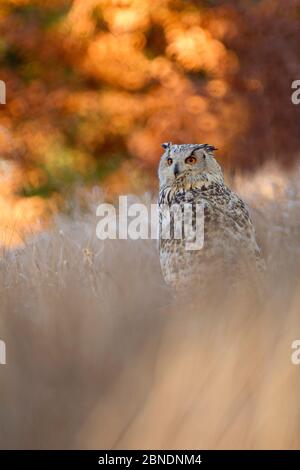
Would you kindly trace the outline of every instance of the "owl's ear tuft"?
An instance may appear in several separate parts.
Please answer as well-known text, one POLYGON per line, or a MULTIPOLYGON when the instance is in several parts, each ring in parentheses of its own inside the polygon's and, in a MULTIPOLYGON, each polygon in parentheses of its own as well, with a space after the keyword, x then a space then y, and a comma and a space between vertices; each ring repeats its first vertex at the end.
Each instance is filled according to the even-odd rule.
POLYGON ((209 152, 215 152, 213 151, 218 150, 215 146, 207 144, 204 144, 204 149, 209 152))
POLYGON ((171 142, 165 142, 167 143, 162 143, 161 145, 163 149, 166 149, 170 147, 171 146, 171 142))

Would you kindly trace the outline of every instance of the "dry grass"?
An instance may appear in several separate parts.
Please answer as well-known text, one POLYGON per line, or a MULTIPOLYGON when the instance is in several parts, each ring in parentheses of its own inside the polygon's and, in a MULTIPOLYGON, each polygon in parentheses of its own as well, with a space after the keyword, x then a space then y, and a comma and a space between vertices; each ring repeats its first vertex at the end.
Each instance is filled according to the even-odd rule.
POLYGON ((300 436, 300 367, 291 364, 291 342, 300 336, 300 293, 299 289, 300 257, 300 185, 295 171, 294 181, 288 176, 272 189, 273 194, 265 194, 258 182, 265 178, 262 174, 252 180, 252 188, 237 180, 236 185, 248 195, 269 268, 268 290, 265 305, 259 308, 251 299, 238 299, 233 292, 205 304, 199 299, 184 305, 174 300, 163 284, 154 241, 108 241, 104 243, 95 238, 96 219, 93 208, 90 214, 76 215, 71 219, 59 217, 53 230, 27 242, 26 247, 13 251, 3 250, 0 263, 0 290, 1 300, 0 337, 5 340, 7 348, 7 365, 0 367, 1 393, 0 422, 0 448, 298 448, 300 436))

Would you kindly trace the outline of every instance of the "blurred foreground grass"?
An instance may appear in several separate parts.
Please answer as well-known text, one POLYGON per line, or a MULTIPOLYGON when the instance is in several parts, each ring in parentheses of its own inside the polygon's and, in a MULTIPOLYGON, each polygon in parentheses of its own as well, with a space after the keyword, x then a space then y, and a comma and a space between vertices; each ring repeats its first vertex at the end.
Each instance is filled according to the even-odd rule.
POLYGON ((247 196, 268 264, 268 290, 264 305, 258 306, 252 299, 240 298, 234 291, 206 300, 198 298, 178 302, 163 284, 155 241, 100 241, 96 239, 95 198, 89 200, 90 212, 74 211, 72 217, 58 215, 53 228, 27 239, 25 246, 14 249, 2 248, 0 263, 0 336, 7 344, 7 365, 1 366, 0 446, 6 448, 298 448, 300 437, 299 405, 300 368, 291 363, 291 342, 300 336, 299 310, 300 306, 299 280, 300 268, 300 197, 299 172, 295 170, 293 178, 271 169, 247 181, 236 177, 235 184, 247 196))

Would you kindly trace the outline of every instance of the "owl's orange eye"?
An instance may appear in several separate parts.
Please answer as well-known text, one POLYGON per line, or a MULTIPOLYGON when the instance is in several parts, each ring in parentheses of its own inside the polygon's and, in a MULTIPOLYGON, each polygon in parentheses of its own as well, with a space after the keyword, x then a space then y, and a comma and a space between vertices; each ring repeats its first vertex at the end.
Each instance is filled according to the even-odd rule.
POLYGON ((197 160, 194 156, 190 156, 186 158, 185 163, 190 164, 194 164, 198 161, 197 160))
POLYGON ((167 160, 167 163, 169 166, 172 165, 173 161, 172 158, 169 157, 167 160))

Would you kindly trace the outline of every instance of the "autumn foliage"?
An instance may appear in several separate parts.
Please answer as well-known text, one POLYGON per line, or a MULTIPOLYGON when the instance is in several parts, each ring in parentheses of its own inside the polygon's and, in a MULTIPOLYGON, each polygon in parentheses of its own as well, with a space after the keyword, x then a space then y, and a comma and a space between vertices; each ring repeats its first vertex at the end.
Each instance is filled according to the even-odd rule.
POLYGON ((7 85, 7 104, 2 106, 0 118, 0 151, 2 157, 14 167, 14 190, 24 196, 47 196, 64 193, 77 182, 98 182, 109 176, 110 185, 117 188, 128 182, 135 188, 144 188, 154 174, 161 151, 160 142, 209 142, 219 148, 219 158, 228 169, 250 168, 270 158, 289 163, 296 159, 300 141, 299 108, 291 103, 291 82, 300 77, 299 45, 300 41, 300 5, 298 1, 264 0, 260 1, 124 0, 2 0, 0 8, 1 31, 0 50, 0 77, 7 85))

